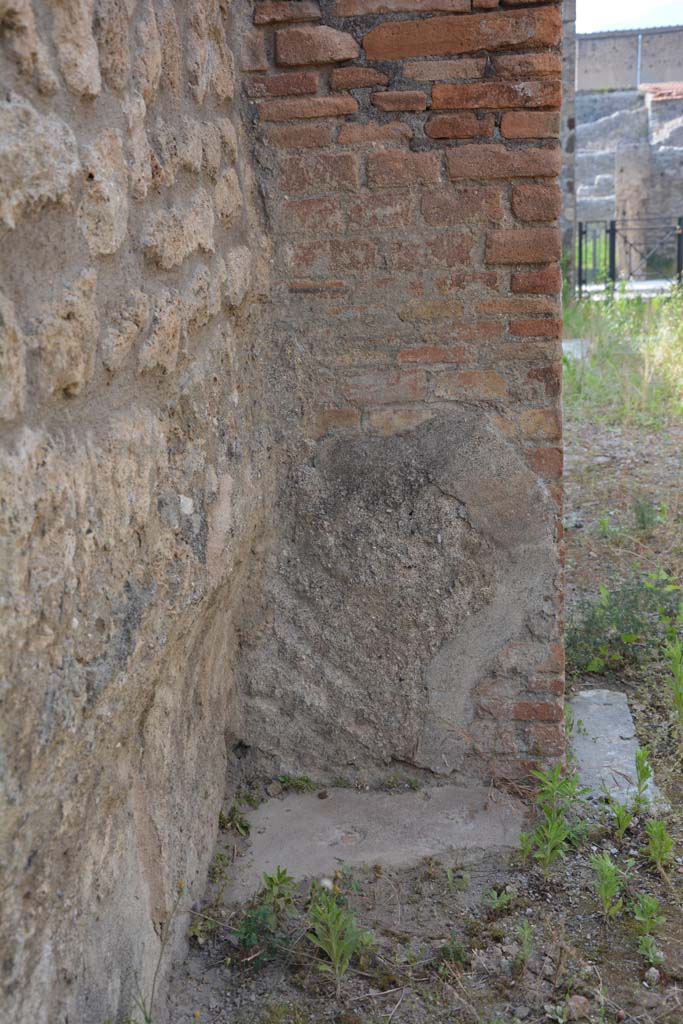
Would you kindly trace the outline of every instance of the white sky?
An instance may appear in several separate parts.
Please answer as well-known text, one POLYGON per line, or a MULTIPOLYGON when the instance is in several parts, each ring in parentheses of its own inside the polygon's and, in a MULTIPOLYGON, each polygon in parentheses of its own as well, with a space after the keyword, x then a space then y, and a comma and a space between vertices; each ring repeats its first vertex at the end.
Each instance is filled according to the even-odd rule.
POLYGON ((642 28, 665 25, 683 24, 683 0, 577 0, 577 32, 589 32, 620 29, 642 28))

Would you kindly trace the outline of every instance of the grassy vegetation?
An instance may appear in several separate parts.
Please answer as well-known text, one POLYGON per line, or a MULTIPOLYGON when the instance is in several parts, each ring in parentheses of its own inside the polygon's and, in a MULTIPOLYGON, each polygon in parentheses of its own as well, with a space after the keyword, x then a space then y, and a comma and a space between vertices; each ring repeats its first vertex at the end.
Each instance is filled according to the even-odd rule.
MULTIPOLYGON (((637 665, 648 659, 662 655, 664 643, 675 644, 679 642, 683 624, 683 602, 680 585, 663 571, 642 575, 633 570, 629 576, 619 587, 612 590, 600 584, 598 597, 583 596, 573 607, 566 633, 567 659, 570 673, 590 672, 600 673, 610 668, 615 669, 626 664, 637 665)), ((676 693, 675 683, 671 689, 676 693)))
POLYGON ((666 295, 650 300, 618 293, 605 300, 582 300, 568 303, 565 312, 565 337, 585 339, 588 343, 588 358, 581 360, 565 356, 564 379, 564 401, 570 415, 582 415, 607 423, 656 427, 683 418, 683 288, 679 288, 666 295))

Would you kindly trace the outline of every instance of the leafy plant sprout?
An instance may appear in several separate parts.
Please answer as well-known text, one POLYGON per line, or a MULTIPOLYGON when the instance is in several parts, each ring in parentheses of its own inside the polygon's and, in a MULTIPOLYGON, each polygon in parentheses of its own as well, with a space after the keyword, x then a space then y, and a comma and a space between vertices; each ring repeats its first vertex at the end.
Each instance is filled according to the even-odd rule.
POLYGON ((679 735, 679 741, 683 746, 683 641, 678 637, 669 640, 664 649, 664 653, 669 665, 669 674, 667 678, 667 683, 670 688, 679 735))
POLYGON ((604 853, 591 857, 591 864, 594 874, 594 886, 601 903, 603 918, 606 924, 623 909, 623 900, 620 895, 621 891, 622 881, 618 866, 614 863, 608 853, 604 853))
POLYGON ((250 824, 242 812, 239 802, 237 800, 231 807, 227 815, 221 811, 219 814, 219 828, 222 830, 232 830, 242 837, 248 837, 250 830, 250 824))
POLYGON ((649 757, 649 751, 647 747, 639 747, 636 752, 635 758, 636 762, 636 793, 634 797, 633 807, 636 814, 642 814, 649 806, 649 799, 647 795, 648 785, 653 777, 653 772, 649 757))
POLYGON ((565 858, 569 834, 564 814, 562 812, 545 809, 540 823, 533 832, 534 848, 533 858, 537 860, 547 878, 551 867, 559 858, 565 858))
POLYGON ((272 908, 278 918, 289 908, 293 905, 294 878, 284 868, 277 866, 274 875, 263 874, 264 887, 263 896, 263 903, 272 908))
POLYGON ((666 869, 672 860, 674 853, 674 842, 668 831, 665 823, 658 819, 652 819, 646 823, 645 828, 648 839, 647 851, 649 860, 656 867, 660 874, 666 877, 666 869))
POLYGON ((533 952, 534 939, 533 938, 533 930, 529 920, 525 918, 518 926, 515 933, 520 946, 515 958, 516 962, 520 967, 524 968, 530 959, 533 952))
POLYGON ((661 910, 661 905, 659 900, 655 897, 649 894, 640 894, 637 900, 632 903, 630 908, 637 926, 643 935, 649 935, 665 923, 666 919, 661 910))
POLYGON ((298 776, 294 776, 287 774, 278 775, 278 781, 283 789, 298 792, 311 792, 316 789, 316 785, 307 775, 298 776))
POLYGON ((635 816, 635 812, 629 808, 629 806, 621 802, 615 798, 609 800, 609 807, 614 816, 615 828, 615 833, 619 841, 623 840, 625 834, 635 816))
POLYGON ((589 789, 580 785, 579 777, 576 772, 565 772, 563 764, 559 763, 546 771, 534 770, 530 773, 539 783, 539 789, 536 799, 537 804, 545 810, 567 813, 584 804, 586 796, 590 793, 589 789))
POLYGON ((648 964, 656 967, 662 964, 665 958, 663 953, 659 949, 653 936, 649 934, 645 934, 640 937, 638 947, 638 951, 648 964))
POLYGON ((519 851, 522 862, 527 862, 532 855, 534 846, 534 835, 531 833, 526 831, 522 831, 519 836, 520 846, 519 851))
POLYGON ((658 510, 648 499, 641 495, 639 495, 634 498, 632 506, 636 529, 646 533, 650 532, 657 526, 660 521, 660 514, 658 510))
POLYGON ((483 901, 488 908, 495 913, 501 912, 510 908, 514 900, 515 896, 514 892, 503 890, 498 891, 493 887, 484 894, 483 901))
POLYGON ((309 930, 306 934, 309 941, 321 950, 329 958, 329 963, 321 962, 318 967, 322 971, 332 973, 335 979, 337 999, 341 993, 341 983, 353 957, 369 949, 373 941, 370 933, 358 927, 353 913, 339 904, 335 893, 318 886, 313 890, 309 913, 309 930))

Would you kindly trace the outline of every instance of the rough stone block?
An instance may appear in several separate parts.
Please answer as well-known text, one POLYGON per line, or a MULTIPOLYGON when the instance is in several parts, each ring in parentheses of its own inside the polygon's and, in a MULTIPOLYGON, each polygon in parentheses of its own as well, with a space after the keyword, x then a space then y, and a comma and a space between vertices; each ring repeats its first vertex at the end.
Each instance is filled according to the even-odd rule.
POLYGON ((165 289, 158 294, 155 302, 149 334, 141 347, 138 358, 140 371, 160 369, 167 373, 175 369, 177 361, 183 323, 182 318, 182 299, 177 292, 165 289))
MULTIPOLYGON (((198 189, 190 203, 184 208, 180 206, 168 211, 164 210, 150 216, 147 222, 142 239, 142 243, 147 255, 158 262, 162 268, 169 269, 181 263, 190 255, 198 250, 214 252, 214 214, 210 198, 205 189, 198 189)), ((221 187, 217 197, 220 209, 229 209, 234 197, 234 190, 230 185, 235 183, 230 179, 227 183, 227 188, 221 187)))
POLYGON ((98 49, 93 33, 93 18, 94 0, 72 0, 68 3, 60 3, 53 5, 52 16, 52 36, 57 52, 60 69, 68 87, 74 93, 87 97, 95 97, 101 92, 101 82, 98 49))
POLYGON ((214 194, 214 200, 216 212, 223 224, 227 226, 231 224, 237 216, 242 206, 243 198, 238 175, 234 168, 229 168, 223 172, 215 187, 214 194))
POLYGON ((103 363, 107 369, 113 372, 119 370, 124 363, 130 350, 146 325, 149 315, 149 300, 145 293, 139 290, 133 290, 127 298, 124 307, 117 315, 102 341, 101 351, 103 363))
POLYGON ((25 401, 25 385, 24 340, 12 304, 7 297, 0 293, 0 419, 13 420, 23 412, 25 401))
POLYGON ((66 200, 70 197, 73 180, 80 168, 76 139, 70 127, 54 115, 42 115, 26 100, 11 92, 8 97, 0 100, 0 215, 7 226, 14 227, 28 209, 37 207, 49 201, 57 202, 66 200))
POLYGON ((117 131, 107 130, 98 136, 93 145, 87 148, 83 160, 83 165, 87 180, 84 196, 78 210, 78 221, 92 255, 109 255, 117 251, 127 235, 128 205, 128 169, 125 161, 121 139, 117 131))
POLYGON ((99 316, 96 299, 97 274, 93 271, 85 271, 63 295, 61 299, 27 326, 27 331, 39 355, 39 376, 41 389, 44 395, 62 394, 70 396, 79 394, 92 377, 99 330, 99 316))

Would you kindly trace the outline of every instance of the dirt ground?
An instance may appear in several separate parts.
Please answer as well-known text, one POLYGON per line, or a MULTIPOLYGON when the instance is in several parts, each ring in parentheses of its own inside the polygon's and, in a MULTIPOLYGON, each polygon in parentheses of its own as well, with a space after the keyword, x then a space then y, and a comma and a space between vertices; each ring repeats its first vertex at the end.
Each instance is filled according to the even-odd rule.
MULTIPOLYGON (((570 678, 569 690, 605 685, 626 691, 642 745, 649 746, 657 780, 673 808, 666 824, 676 843, 674 858, 663 877, 646 859, 645 816, 636 817, 620 842, 599 799, 580 813, 585 822, 583 839, 544 876, 538 864, 481 852, 460 860, 427 861, 410 870, 394 871, 375 866, 353 871, 340 865, 335 881, 339 900, 373 936, 373 945, 350 965, 337 998, 333 978, 320 970, 320 954, 306 937, 308 884, 298 886, 292 903, 279 916, 274 935, 248 932, 244 908, 229 904, 230 873, 248 839, 240 817, 222 832, 206 906, 191 918, 194 937, 189 959, 175 970, 166 1019, 173 1024, 195 1020, 239 1024, 442 1024, 546 1024, 578 1020, 602 1024, 683 1024, 683 767, 661 665, 656 658, 642 665, 570 678), (658 897, 667 920, 655 934, 664 962, 653 972, 638 951, 638 935, 628 904, 640 892, 658 897), (624 873, 624 909, 605 924, 593 885, 590 857, 606 850, 624 873)), ((644 573, 663 569, 679 581, 683 573, 683 427, 655 433, 571 422, 567 424, 567 575, 569 615, 582 594, 595 595, 600 584, 614 589, 634 570, 644 573), (639 503, 657 510, 638 525, 635 508, 639 503)), ((416 783, 396 780, 398 788, 416 783)), ((256 786, 256 799, 266 793, 256 786)))

